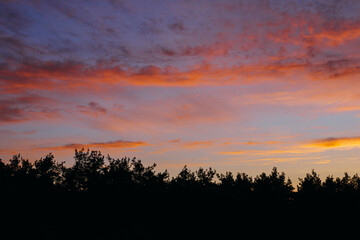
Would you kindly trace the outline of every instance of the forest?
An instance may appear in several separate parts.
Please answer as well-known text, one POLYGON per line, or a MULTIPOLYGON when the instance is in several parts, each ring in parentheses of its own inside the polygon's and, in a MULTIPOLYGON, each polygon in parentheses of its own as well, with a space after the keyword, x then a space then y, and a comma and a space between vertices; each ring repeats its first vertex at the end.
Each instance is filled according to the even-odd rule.
POLYGON ((156 239, 177 236, 185 237, 189 234, 197 234, 201 237, 234 233, 234 231, 250 231, 255 225, 261 228, 290 225, 307 216, 330 216, 357 210, 360 198, 360 178, 356 173, 353 177, 346 173, 341 177, 327 176, 323 181, 314 170, 300 179, 296 189, 284 172, 279 172, 275 166, 269 174, 263 173, 253 177, 243 173, 218 173, 215 169, 199 167, 195 172, 184 166, 177 176, 170 177, 168 171, 156 172, 156 164, 145 167, 142 161, 135 158, 115 158, 103 155, 100 151, 75 150, 74 163, 71 167, 66 167, 63 162, 58 162, 51 153, 41 159, 31 162, 16 154, 7 162, 0 160, 0 184, 2 216, 7 221, 2 227, 17 239, 34 236, 38 239, 62 239, 71 237, 79 239, 156 239))

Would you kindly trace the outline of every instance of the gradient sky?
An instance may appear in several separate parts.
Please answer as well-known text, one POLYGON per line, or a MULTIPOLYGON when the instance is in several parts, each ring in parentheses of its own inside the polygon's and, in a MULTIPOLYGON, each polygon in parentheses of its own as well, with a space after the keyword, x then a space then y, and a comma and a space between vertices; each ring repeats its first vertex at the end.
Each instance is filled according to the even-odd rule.
POLYGON ((170 173, 177 173, 186 164, 191 168, 212 167, 219 171, 245 172, 253 176, 276 166, 294 181, 314 169, 323 177, 330 175, 342 176, 345 171, 352 175, 360 170, 360 1, 310 0, 158 1, 138 0, 34 1, 0 0, 0 158, 7 160, 16 152, 34 161, 52 151, 58 161, 73 163, 74 149, 83 147, 101 151, 114 157, 136 156, 148 164, 157 163, 159 170, 168 169, 170 173))

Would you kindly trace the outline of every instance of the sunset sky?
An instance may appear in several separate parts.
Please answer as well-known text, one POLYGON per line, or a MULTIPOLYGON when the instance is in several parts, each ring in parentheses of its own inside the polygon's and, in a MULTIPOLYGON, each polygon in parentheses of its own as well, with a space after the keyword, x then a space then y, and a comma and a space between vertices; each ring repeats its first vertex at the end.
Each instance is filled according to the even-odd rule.
POLYGON ((33 161, 52 151, 57 160, 72 165, 75 148, 90 148, 115 157, 136 156, 146 164, 157 163, 157 169, 178 173, 185 164, 191 169, 213 167, 219 172, 245 172, 253 176, 276 166, 294 181, 314 169, 323 177, 330 175, 342 176, 345 171, 351 174, 360 172, 360 1, 313 0, 171 1, 139 0, 33 1, 1 0, 0 5, 0 158, 6 161, 14 154, 19 153, 33 161))

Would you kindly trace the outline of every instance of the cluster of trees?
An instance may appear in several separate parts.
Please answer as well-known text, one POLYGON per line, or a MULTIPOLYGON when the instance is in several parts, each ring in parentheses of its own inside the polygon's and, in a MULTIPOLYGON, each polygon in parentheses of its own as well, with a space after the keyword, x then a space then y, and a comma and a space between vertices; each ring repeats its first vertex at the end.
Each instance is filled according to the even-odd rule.
MULTIPOLYGON (((284 172, 280 172, 274 167, 270 174, 262 173, 253 178, 244 173, 218 173, 212 168, 205 169, 200 167, 194 172, 185 166, 176 176, 170 177, 167 171, 159 172, 155 171, 156 165, 145 166, 139 159, 105 157, 100 151, 75 150, 74 165, 67 168, 63 162, 57 162, 51 154, 33 162, 24 159, 19 155, 15 155, 6 163, 0 160, 0 190, 4 216, 7 209, 9 222, 24 221, 32 223, 31 228, 38 228, 37 239, 60 239, 66 229, 76 233, 83 238, 85 234, 88 239, 102 239, 133 238, 155 237, 164 232, 172 232, 179 228, 186 229, 202 226, 218 229, 227 228, 233 224, 229 215, 241 216, 235 222, 243 225, 250 222, 252 217, 265 213, 283 217, 301 213, 307 209, 322 209, 326 212, 330 209, 352 207, 357 206, 360 199, 360 179, 359 175, 349 176, 346 172, 342 178, 329 176, 323 182, 314 170, 298 181, 297 192, 284 172), (63 227, 60 233, 55 226, 71 222, 76 228, 63 227), (112 230, 102 231, 110 226, 112 230)), ((11 223, 8 229, 17 228, 11 223)), ((30 230, 23 231, 28 235, 30 230)))
POLYGON ((281 200, 294 201, 295 195, 301 196, 325 194, 342 195, 360 193, 360 177, 356 174, 350 177, 346 172, 342 178, 329 176, 323 181, 314 170, 303 178, 299 178, 299 184, 296 192, 290 179, 286 177, 284 172, 279 173, 275 166, 269 174, 263 173, 253 178, 244 173, 235 173, 229 172, 219 174, 213 168, 205 169, 201 167, 197 171, 192 171, 184 166, 177 176, 170 178, 168 171, 155 172, 156 164, 144 166, 141 160, 127 158, 116 159, 109 156, 105 157, 100 151, 75 150, 74 163, 72 167, 65 167, 63 162, 57 162, 51 153, 39 160, 32 162, 23 158, 19 155, 15 155, 5 164, 0 158, 0 187, 2 192, 52 192, 56 191, 65 192, 109 192, 114 193, 147 191, 159 193, 159 191, 178 192, 191 192, 195 193, 204 192, 220 192, 224 194, 243 194, 244 197, 254 194, 277 196, 281 200))

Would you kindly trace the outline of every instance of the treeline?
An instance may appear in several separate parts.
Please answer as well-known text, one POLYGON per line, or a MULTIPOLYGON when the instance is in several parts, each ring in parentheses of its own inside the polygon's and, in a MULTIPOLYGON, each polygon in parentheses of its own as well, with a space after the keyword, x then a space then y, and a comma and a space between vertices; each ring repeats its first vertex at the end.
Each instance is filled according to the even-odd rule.
POLYGON ((346 172, 342 178, 338 177, 328 176, 323 182, 314 170, 299 180, 296 191, 290 179, 286 177, 284 172, 279 173, 275 166, 269 174, 263 173, 253 178, 245 173, 239 173, 233 174, 232 172, 220 173, 211 168, 205 169, 201 167, 193 171, 184 166, 177 176, 171 178, 166 170, 162 172, 155 172, 156 164, 149 166, 144 166, 141 160, 135 158, 131 159, 127 157, 121 159, 103 155, 100 151, 75 150, 74 163, 72 167, 65 167, 63 162, 57 162, 51 153, 39 160, 32 162, 23 158, 19 155, 15 155, 5 164, 0 158, 0 186, 2 191, 17 192, 34 192, 42 191, 51 192, 55 191, 66 192, 104 192, 108 191, 115 192, 158 191, 181 192, 188 191, 221 192, 229 194, 241 193, 245 196, 259 194, 272 196, 288 201, 294 201, 295 195, 301 196, 325 194, 333 196, 337 195, 342 196, 360 194, 360 177, 356 174, 350 177, 346 172))
POLYGON ((36 232, 36 239, 54 239, 69 238, 69 234, 78 239, 122 239, 157 238, 163 234, 171 234, 175 232, 179 235, 204 228, 213 230, 209 235, 219 232, 224 235, 224 229, 237 229, 240 225, 244 231, 262 215, 265 219, 272 215, 272 221, 265 222, 268 226, 282 219, 293 219, 293 216, 301 216, 312 211, 324 213, 347 209, 353 211, 360 205, 360 177, 356 174, 350 177, 346 172, 342 178, 329 176, 322 182, 315 170, 300 179, 296 191, 290 179, 286 177, 284 172, 279 173, 275 166, 269 174, 262 173, 253 178, 245 173, 218 173, 212 168, 205 169, 200 167, 194 172, 185 166, 176 176, 170 177, 168 171, 156 172, 156 164, 146 166, 138 159, 123 158, 119 159, 104 155, 98 151, 83 150, 75 151, 73 167, 66 167, 63 162, 57 162, 52 154, 33 162, 24 159, 19 155, 15 155, 6 163, 0 160, 0 189, 3 218, 7 218, 9 224, 7 228, 15 237, 22 238, 36 232), (20 221, 25 224, 19 232, 16 223, 20 221))

